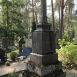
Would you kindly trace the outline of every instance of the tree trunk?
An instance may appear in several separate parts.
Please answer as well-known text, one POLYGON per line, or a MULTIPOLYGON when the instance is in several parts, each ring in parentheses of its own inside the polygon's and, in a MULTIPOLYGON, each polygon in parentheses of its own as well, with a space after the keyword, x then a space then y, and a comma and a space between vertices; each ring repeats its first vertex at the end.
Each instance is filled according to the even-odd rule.
POLYGON ((29 35, 28 33, 28 39, 30 35, 30 29, 29 18, 29 9, 28 11, 28 15, 27 19, 28 31, 29 35))
POLYGON ((63 22, 63 12, 64 4, 64 0, 62 0, 61 5, 61 21, 60 32, 60 39, 62 39, 62 34, 63 22))
POLYGON ((60 22, 61 24, 60 19, 61 21, 60 16, 60 12, 61 4, 61 0, 59 0, 59 39, 60 37, 60 22))
POLYGON ((53 31, 55 32, 54 20, 54 15, 53 4, 53 0, 51 0, 51 4, 52 12, 52 21, 53 31))
MULTIPOLYGON (((72 31, 71 39, 73 39, 74 38, 73 31, 72 23, 71 21, 71 27, 72 31)), ((72 8, 71 6, 71 15, 72 16, 72 8)), ((71 17, 71 20, 72 21, 72 18, 73 17, 71 17)))
MULTIPOLYGON (((36 23, 37 25, 37 12, 35 9, 35 12, 36 23)), ((35 8, 36 10, 36 0, 35 1, 35 8)))
MULTIPOLYGON (((7 6, 7 30, 8 30, 9 21, 8 18, 8 4, 7 6)), ((8 34, 6 30, 6 36, 7 38, 8 34)))
POLYGON ((33 17, 33 22, 35 20, 34 17, 34 6, 33 2, 35 1, 32 0, 32 5, 33 17))
POLYGON ((64 0, 59 0, 59 38, 62 39, 62 30, 63 30, 63 11, 68 1, 68 0, 66 0, 65 5, 64 5, 64 0), (60 13, 60 8, 61 8, 61 13, 60 13), (61 17, 60 16, 61 16, 61 17), (61 19, 60 19, 61 18, 61 19))
MULTIPOLYGON (((68 35, 70 35, 69 32, 70 23, 69 22, 70 18, 69 16, 68 21, 67 32, 68 35)), ((69 0, 68 12, 69 15, 70 13, 70 2, 69 0)))
MULTIPOLYGON (((28 14, 27 11, 27 0, 26 1, 26 14, 28 14)), ((28 21, 27 23, 27 34, 28 32, 28 21)), ((27 19, 29 17, 25 18, 27 19)), ((26 20, 26 21, 27 21, 28 20, 26 20)))

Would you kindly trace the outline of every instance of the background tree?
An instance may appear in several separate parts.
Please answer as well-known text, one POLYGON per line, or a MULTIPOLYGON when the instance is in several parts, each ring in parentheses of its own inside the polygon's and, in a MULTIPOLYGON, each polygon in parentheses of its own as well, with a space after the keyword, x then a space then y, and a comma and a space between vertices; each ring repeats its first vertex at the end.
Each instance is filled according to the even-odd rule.
POLYGON ((2 21, 4 21, 0 24, 2 24, 0 27, 0 33, 4 32, 3 33, 2 37, 9 37, 10 43, 12 45, 14 45, 13 40, 14 42, 14 35, 22 37, 22 36, 26 36, 26 32, 24 27, 23 24, 23 14, 21 12, 21 8, 25 7, 24 6, 23 2, 21 1, 23 0, 14 0, 10 1, 6 0, 2 0, 0 3, 2 7, 2 13, 3 17, 2 21))
MULTIPOLYGON (((55 12, 56 10, 59 10, 59 38, 61 38, 61 40, 65 29, 64 28, 65 28, 65 26, 63 26, 65 24, 65 21, 68 22, 67 24, 69 25, 69 21, 70 21, 70 19, 72 20, 72 17, 71 18, 68 18, 69 14, 71 16, 72 13, 72 10, 74 5, 73 5, 74 1, 71 0, 56 0, 56 2, 55 2, 55 12), (64 24, 63 23, 64 22, 64 24), (65 19, 64 19, 65 18, 65 19), (67 18, 67 19, 66 18, 67 18), (68 20, 67 20, 68 19, 68 20)), ((68 30, 68 27, 67 27, 67 30, 68 30)))
POLYGON ((53 0, 51 0, 51 4, 52 12, 52 22, 53 30, 55 33, 55 29, 54 20, 54 15, 53 4, 53 0))

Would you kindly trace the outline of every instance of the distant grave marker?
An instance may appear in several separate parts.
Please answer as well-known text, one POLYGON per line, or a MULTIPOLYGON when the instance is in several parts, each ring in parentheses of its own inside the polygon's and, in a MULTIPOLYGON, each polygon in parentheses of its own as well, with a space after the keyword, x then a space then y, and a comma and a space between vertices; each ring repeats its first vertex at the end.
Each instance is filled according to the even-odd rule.
POLYGON ((5 55, 5 50, 4 50, 0 48, 0 63, 3 63, 7 61, 7 57, 5 55))
POLYGON ((26 39, 26 47, 30 47, 31 49, 32 45, 32 40, 33 39, 30 38, 26 39))
POLYGON ((2 43, 4 47, 9 46, 9 38, 7 37, 3 37, 2 39, 2 43))
POLYGON ((19 52, 22 52, 22 36, 19 41, 19 52))
POLYGON ((2 40, 3 47, 6 48, 6 58, 7 56, 7 48, 9 45, 9 38, 7 37, 3 37, 2 40))

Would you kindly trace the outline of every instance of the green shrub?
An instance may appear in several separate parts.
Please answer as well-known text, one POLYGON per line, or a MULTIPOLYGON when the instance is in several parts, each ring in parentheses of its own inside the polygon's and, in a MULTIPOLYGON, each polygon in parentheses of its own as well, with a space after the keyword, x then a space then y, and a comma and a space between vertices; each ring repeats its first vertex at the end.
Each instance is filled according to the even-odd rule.
POLYGON ((67 40, 65 41, 70 41, 70 38, 67 33, 64 33, 63 39, 67 40))
POLYGON ((67 41, 64 39, 60 40, 62 39, 58 39, 59 42, 57 43, 61 46, 60 47, 67 45, 71 44, 69 43, 71 42, 67 41))
POLYGON ((12 52, 16 52, 18 55, 19 51, 20 50, 16 50, 12 52))
POLYGON ((36 30, 36 25, 35 21, 32 21, 32 28, 31 32, 35 32, 33 31, 36 30))
POLYGON ((17 56, 17 53, 15 52, 11 52, 10 54, 10 58, 13 60, 15 60, 17 56))
POLYGON ((25 47, 25 44, 22 44, 22 48, 25 47))
POLYGON ((59 38, 59 43, 61 48, 60 49, 56 49, 56 50, 58 54, 59 60, 60 60, 64 63, 63 64, 73 63, 76 64, 77 60, 77 45, 75 45, 71 43, 67 42, 65 46, 63 46, 63 45, 66 41, 63 43, 62 41, 64 40, 61 41, 59 38))
POLYGON ((8 46, 8 50, 15 51, 13 50, 17 50, 18 49, 14 46, 8 46))
POLYGON ((16 70, 15 68, 13 72, 14 73, 10 73, 9 72, 8 77, 19 77, 20 73, 19 72, 15 72, 16 70))
MULTIPOLYGON (((11 52, 14 52, 18 55, 19 55, 19 50, 16 50, 11 52)), ((10 53, 7 53, 7 58, 10 58, 11 59, 10 55, 11 51, 10 53)))
POLYGON ((5 64, 6 66, 10 66, 10 62, 7 61, 5 64))
POLYGON ((7 58, 10 58, 10 53, 7 53, 7 58))

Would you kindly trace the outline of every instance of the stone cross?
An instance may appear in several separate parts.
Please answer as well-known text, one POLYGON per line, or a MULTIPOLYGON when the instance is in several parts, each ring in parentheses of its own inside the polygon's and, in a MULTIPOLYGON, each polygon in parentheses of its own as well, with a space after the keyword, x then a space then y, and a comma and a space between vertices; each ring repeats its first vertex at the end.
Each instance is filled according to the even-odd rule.
POLYGON ((66 77, 66 73, 62 70, 62 62, 59 62, 58 59, 58 53, 56 53, 55 48, 56 50, 55 43, 55 35, 54 31, 50 30, 49 27, 50 29, 50 24, 47 23, 46 10, 46 0, 41 0, 41 12, 40 23, 37 24, 37 29, 33 32, 32 37, 32 53, 30 53, 30 61, 28 62, 26 62, 26 71, 27 71, 29 72, 25 74, 28 75, 25 77, 35 77, 33 76, 38 77, 66 77))
POLYGON ((46 0, 41 0, 41 12, 40 23, 47 23, 47 19, 46 12, 46 0))

